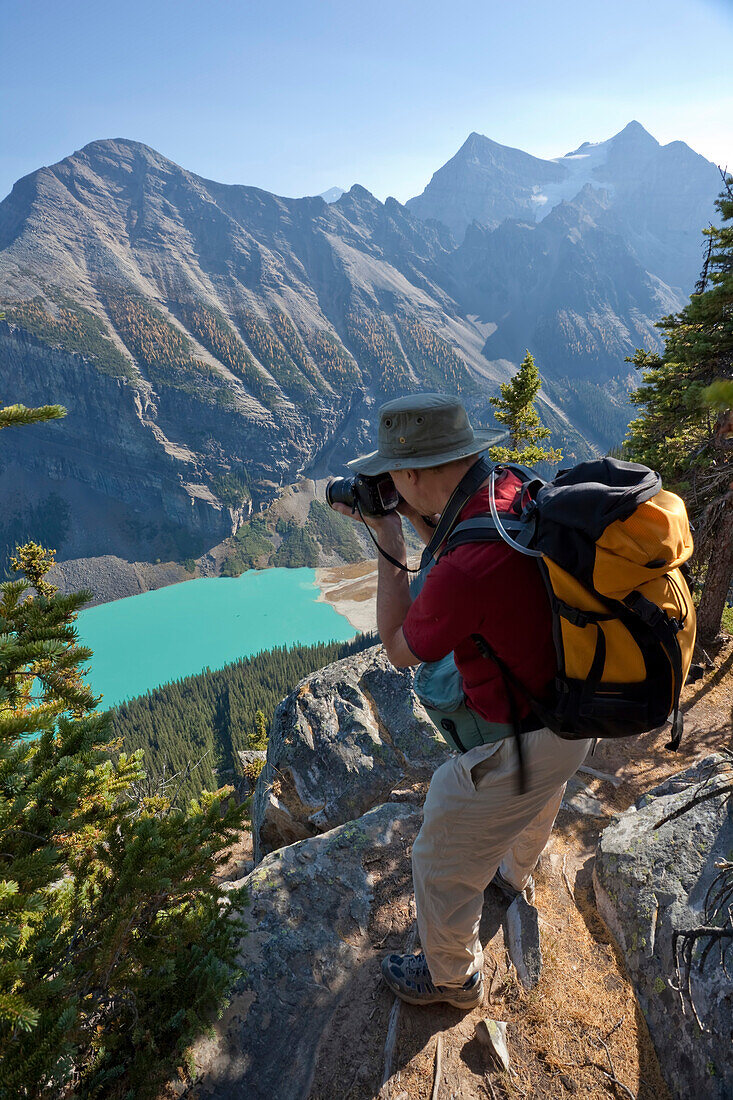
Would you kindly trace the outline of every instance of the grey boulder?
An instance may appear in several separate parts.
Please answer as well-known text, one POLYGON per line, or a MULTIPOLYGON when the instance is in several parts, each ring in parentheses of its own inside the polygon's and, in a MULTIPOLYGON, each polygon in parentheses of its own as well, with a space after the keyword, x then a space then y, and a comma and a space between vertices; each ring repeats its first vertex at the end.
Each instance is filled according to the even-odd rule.
POLYGON ((704 926, 704 902, 709 886, 719 871, 715 864, 733 854, 733 820, 730 797, 721 792, 655 829, 655 825, 699 794, 705 781, 709 792, 724 785, 723 757, 710 757, 658 786, 610 824, 601 836, 594 871, 595 894, 600 913, 622 951, 671 1092, 679 1100, 695 1095, 717 1100, 733 1097, 733 1062, 730 1043, 733 1018, 733 988, 714 949, 699 972, 700 951, 706 941, 699 944, 693 960, 691 987, 695 1009, 703 1026, 698 1025, 689 1000, 680 996, 672 946, 673 933, 704 926))
POLYGON ((428 779, 450 753, 413 691, 413 669, 394 669, 380 645, 327 666, 304 679, 276 710, 269 739, 266 766, 260 775, 253 796, 252 825, 256 863, 266 852, 326 831, 355 818, 388 799, 395 788, 403 789, 428 779))
POLYGON ((539 929, 539 915, 537 909, 526 901, 523 895, 519 894, 507 908, 504 922, 505 936, 508 952, 523 988, 530 990, 536 986, 540 978, 542 967, 542 956, 539 929))
POLYGON ((369 1042, 368 1031, 375 1026, 383 1035, 393 999, 380 979, 380 959, 388 949, 402 950, 413 920, 409 850, 422 820, 419 808, 405 804, 385 804, 327 833, 269 854, 246 878, 232 885, 247 887, 249 899, 244 915, 250 929, 242 940, 239 960, 243 973, 227 1011, 211 1037, 200 1041, 193 1052, 196 1070, 193 1094, 200 1100, 303 1100, 310 1095, 346 1096, 358 1075, 362 1094, 377 1095, 380 1084, 382 1045, 369 1042))

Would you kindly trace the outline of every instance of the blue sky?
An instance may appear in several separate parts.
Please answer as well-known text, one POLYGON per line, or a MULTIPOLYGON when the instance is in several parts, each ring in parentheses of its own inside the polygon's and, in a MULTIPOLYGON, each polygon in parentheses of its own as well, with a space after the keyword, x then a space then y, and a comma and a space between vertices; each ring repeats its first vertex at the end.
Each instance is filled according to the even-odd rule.
POLYGON ((285 195, 311 194, 359 182, 383 199, 390 194, 402 201, 417 193, 473 130, 541 156, 561 155, 586 140, 605 140, 635 117, 663 143, 680 138, 715 162, 733 166, 733 90, 726 78, 733 53, 733 0, 431 0, 93 0, 4 0, 0 9, 0 198, 24 174, 61 158, 96 138, 123 136, 143 141, 189 169, 219 181, 252 184, 285 195))

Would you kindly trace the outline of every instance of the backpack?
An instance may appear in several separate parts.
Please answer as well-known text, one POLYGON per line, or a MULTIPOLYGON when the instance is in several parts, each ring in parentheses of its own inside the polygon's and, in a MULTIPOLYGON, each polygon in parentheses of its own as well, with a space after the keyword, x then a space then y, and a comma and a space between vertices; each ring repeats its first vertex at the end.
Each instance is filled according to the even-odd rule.
POLYGON ((635 736, 662 726, 672 714, 672 735, 667 747, 676 750, 682 737, 682 717, 679 710, 680 692, 690 668, 695 639, 695 610, 682 568, 693 552, 693 543, 684 503, 678 496, 662 488, 660 475, 644 466, 607 457, 560 471, 551 482, 545 482, 529 469, 512 463, 493 467, 488 491, 491 513, 457 523, 445 515, 443 554, 467 542, 504 540, 517 551, 535 558, 549 597, 558 670, 550 699, 535 699, 480 634, 472 637, 480 652, 499 667, 507 691, 518 749, 521 743, 515 692, 528 700, 536 718, 564 739, 635 736), (507 468, 521 480, 513 513, 497 513, 494 496, 495 479, 507 468))

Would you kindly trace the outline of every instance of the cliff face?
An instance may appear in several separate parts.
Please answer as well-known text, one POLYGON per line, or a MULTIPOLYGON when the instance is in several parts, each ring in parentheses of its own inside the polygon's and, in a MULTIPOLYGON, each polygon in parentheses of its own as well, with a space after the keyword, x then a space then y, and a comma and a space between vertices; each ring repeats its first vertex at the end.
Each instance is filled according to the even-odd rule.
MULTIPOLYGON (((481 355, 482 336, 440 286, 435 273, 445 246, 443 232, 425 227, 396 203, 381 204, 359 186, 329 206, 320 198, 287 201, 253 188, 224 186, 193 176, 138 142, 96 142, 62 162, 23 178, 0 206, 0 347, 10 399, 30 404, 60 401, 70 412, 65 421, 3 442, 3 459, 52 482, 70 505, 88 489, 101 493, 114 514, 133 510, 140 535, 132 552, 152 554, 153 542, 143 528, 168 524, 211 544, 231 532, 251 495, 256 506, 304 472, 324 473, 366 441, 375 404, 396 393, 425 387, 458 390, 476 407, 485 380, 502 376, 481 355)), ((97 552, 120 551, 111 533, 97 552)), ((69 539, 83 542, 79 528, 69 539)))
POLYGON ((195 455, 171 443, 145 413, 140 394, 128 379, 102 374, 82 358, 47 346, 0 322, 0 343, 5 391, 15 401, 31 406, 56 402, 66 405, 69 414, 63 419, 35 426, 32 431, 7 432, 0 440, 0 459, 3 469, 3 498, 12 513, 17 500, 25 508, 38 504, 52 492, 68 503, 68 524, 61 544, 62 555, 103 554, 115 549, 122 554, 141 546, 153 557, 164 553, 182 537, 190 552, 227 537, 237 522, 237 511, 222 504, 208 489, 195 455))

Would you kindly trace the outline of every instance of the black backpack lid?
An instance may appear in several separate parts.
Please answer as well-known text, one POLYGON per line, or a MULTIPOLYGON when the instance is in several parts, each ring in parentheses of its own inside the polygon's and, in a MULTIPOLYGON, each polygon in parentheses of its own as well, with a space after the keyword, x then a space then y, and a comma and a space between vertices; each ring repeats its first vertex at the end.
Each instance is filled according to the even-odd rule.
POLYGON ((542 486, 537 493, 536 500, 540 518, 535 545, 538 549, 543 550, 543 528, 546 523, 552 528, 556 525, 581 532, 594 543, 611 523, 628 518, 638 506, 658 493, 661 488, 661 478, 659 474, 640 464, 608 458, 580 463, 569 470, 561 470, 553 481, 542 486))

